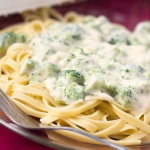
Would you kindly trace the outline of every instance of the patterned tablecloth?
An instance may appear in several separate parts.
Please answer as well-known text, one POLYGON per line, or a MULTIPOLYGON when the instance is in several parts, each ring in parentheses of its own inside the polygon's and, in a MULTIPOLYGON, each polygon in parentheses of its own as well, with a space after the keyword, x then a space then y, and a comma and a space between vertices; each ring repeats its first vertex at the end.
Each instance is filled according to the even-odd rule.
MULTIPOLYGON (((104 15, 110 19, 111 21, 119 23, 124 25, 131 30, 133 30, 136 24, 141 21, 146 20, 150 20, 150 0, 89 0, 82 3, 68 6, 58 7, 56 8, 62 13, 64 13, 70 10, 73 11, 77 11, 78 13, 85 14, 92 14, 96 16, 103 15, 104 15)), ((22 137, 0 125, 0 150, 49 150, 53 150, 55 149, 45 147, 22 137)), ((21 20, 20 16, 16 14, 6 17, 0 17, 0 28, 2 28, 8 25, 13 23, 20 22, 21 20)))

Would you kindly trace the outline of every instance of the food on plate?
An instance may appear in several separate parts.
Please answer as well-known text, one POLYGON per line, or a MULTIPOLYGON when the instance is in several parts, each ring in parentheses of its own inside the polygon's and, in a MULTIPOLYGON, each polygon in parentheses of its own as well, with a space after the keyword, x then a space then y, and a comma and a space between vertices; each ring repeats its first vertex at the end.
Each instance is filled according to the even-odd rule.
MULTIPOLYGON (((68 126, 89 132, 91 134, 121 145, 138 145, 149 141, 150 129, 150 38, 150 22, 146 21, 138 24, 133 32, 120 25, 110 22, 106 17, 102 16, 97 17, 91 16, 85 16, 79 15, 73 12, 69 12, 63 17, 53 9, 53 15, 58 19, 46 18, 43 21, 43 16, 31 18, 32 14, 26 12, 24 16, 27 22, 9 27, 1 31, 0 38, 0 53, 2 57, 0 61, 1 71, 0 86, 10 97, 15 104, 22 110, 29 115, 39 118, 41 123, 40 126, 47 125, 68 126)), ((84 136, 73 133, 69 131, 56 131, 59 133, 71 138, 81 141, 91 143, 97 143, 97 142, 84 136)), ((50 136, 49 132, 47 131, 48 136, 50 136)))

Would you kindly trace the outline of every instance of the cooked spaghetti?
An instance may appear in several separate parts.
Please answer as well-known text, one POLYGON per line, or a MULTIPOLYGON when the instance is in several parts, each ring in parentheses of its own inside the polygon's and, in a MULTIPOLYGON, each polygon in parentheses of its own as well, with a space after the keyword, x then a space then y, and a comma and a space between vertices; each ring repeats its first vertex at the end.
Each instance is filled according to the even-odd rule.
MULTIPOLYGON (((45 8, 37 11, 25 12, 22 14, 26 22, 9 27, 1 31, 0 38, 0 53, 2 57, 0 61, 1 74, 0 81, 0 86, 10 97, 15 104, 22 110, 29 115, 39 118, 42 126, 45 125, 68 126, 89 132, 91 134, 121 145, 138 145, 149 141, 150 129, 150 55, 149 47, 150 45, 150 33, 149 35, 150 22, 143 22, 137 25, 133 33, 120 25, 111 23, 108 19, 103 16, 98 17, 90 16, 82 16, 72 12, 67 13, 64 17, 55 10, 45 8), (57 19, 50 19, 51 16, 57 19)), ((97 142, 84 136, 73 133, 69 131, 56 131, 59 133, 71 138, 81 141, 91 143, 97 143, 97 142)))

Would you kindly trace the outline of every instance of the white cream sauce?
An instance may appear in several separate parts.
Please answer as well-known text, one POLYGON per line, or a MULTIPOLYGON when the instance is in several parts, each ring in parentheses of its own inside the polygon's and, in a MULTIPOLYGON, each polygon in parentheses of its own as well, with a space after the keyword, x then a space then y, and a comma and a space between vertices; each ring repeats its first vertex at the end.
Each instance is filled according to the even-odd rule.
POLYGON ((52 96, 60 103, 69 104, 79 99, 85 98, 90 95, 95 95, 95 93, 100 92, 106 93, 113 97, 116 102, 126 108, 128 108, 131 113, 136 114, 140 112, 150 110, 150 47, 148 47, 150 42, 143 43, 142 41, 145 37, 143 37, 141 41, 136 36, 138 28, 133 34, 123 27, 111 23, 103 16, 96 18, 89 16, 84 19, 80 24, 63 24, 57 23, 51 26, 50 28, 31 40, 30 45, 33 49, 33 55, 32 59, 24 61, 21 68, 21 73, 29 75, 32 82, 38 81, 45 82, 46 86, 50 91, 52 96), (65 70, 76 70, 76 80, 70 73, 71 77, 63 74, 65 70), (82 83, 79 81, 82 77, 82 83))

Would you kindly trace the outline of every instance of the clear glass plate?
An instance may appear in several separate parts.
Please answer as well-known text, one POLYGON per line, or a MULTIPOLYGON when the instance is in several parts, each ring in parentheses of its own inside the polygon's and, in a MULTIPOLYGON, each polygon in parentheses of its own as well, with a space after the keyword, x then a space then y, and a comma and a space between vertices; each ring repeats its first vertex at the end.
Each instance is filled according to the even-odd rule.
MULTIPOLYGON (((101 150, 99 149, 106 150, 112 150, 112 148, 102 145, 90 144, 73 140, 57 133, 53 131, 50 131, 50 135, 49 139, 45 133, 46 132, 38 131, 35 132, 21 128, 11 122, 4 113, 3 113, 0 108, 0 124, 4 126, 10 130, 32 141, 37 143, 48 147, 53 148, 60 150, 101 150)), ((150 145, 148 143, 147 145, 139 146, 132 146, 128 148, 130 148, 134 150, 146 150, 150 149, 150 145)))

